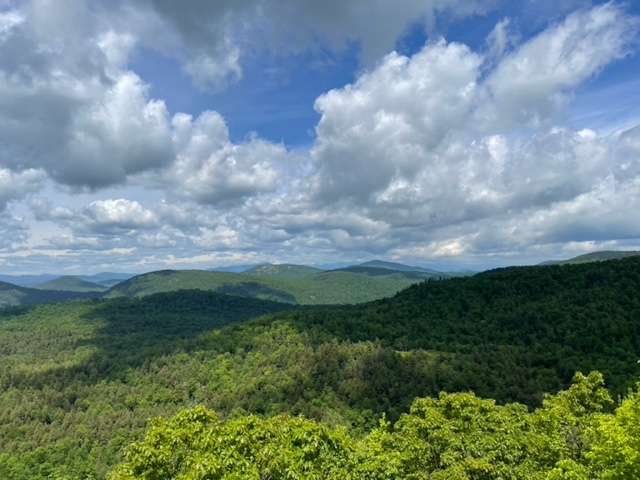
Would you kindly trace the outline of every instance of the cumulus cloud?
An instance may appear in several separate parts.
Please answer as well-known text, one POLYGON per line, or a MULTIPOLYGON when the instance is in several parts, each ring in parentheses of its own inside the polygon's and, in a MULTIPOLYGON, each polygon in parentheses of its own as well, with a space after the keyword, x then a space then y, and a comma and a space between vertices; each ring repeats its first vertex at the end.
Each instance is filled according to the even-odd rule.
POLYGON ((159 226, 160 222, 158 215, 150 210, 144 207, 138 201, 120 198, 93 201, 79 209, 74 209, 52 205, 40 199, 33 201, 31 207, 37 219, 41 221, 52 221, 71 226, 78 231, 96 234, 125 234, 132 231, 149 229, 159 226))
POLYGON ((120 69, 133 40, 129 35, 110 32, 94 35, 86 30, 99 26, 89 24, 92 18, 83 2, 66 2, 63 7, 57 2, 40 1, 25 6, 24 11, 12 10, 0 17, 0 102, 0 146, 0 164, 13 170, 42 169, 59 182, 68 185, 96 188, 124 181, 128 175, 164 166, 173 159, 168 113, 163 102, 149 99, 147 86, 135 73, 120 69))
POLYGON ((347 202, 372 217, 397 225, 419 223, 426 228, 434 228, 493 215, 503 211, 517 212, 530 207, 547 207, 555 202, 574 198, 588 190, 609 171, 610 147, 603 144, 594 132, 579 132, 544 126, 526 136, 505 134, 503 125, 510 122, 512 130, 530 127, 530 119, 551 118, 552 112, 543 103, 597 72, 600 68, 624 55, 635 34, 635 21, 612 3, 568 16, 565 22, 541 33, 507 56, 485 77, 481 76, 482 57, 463 45, 441 41, 429 44, 411 58, 389 54, 377 68, 364 75, 354 84, 328 93, 316 100, 316 108, 322 116, 317 129, 317 141, 312 152, 317 168, 315 179, 315 198, 320 205, 347 202))
POLYGON ((319 166, 318 190, 321 196, 332 199, 348 196, 364 199, 374 192, 384 190, 393 181, 401 182, 416 175, 446 137, 451 136, 451 128, 464 122, 473 106, 481 57, 464 45, 440 41, 429 45, 411 58, 393 53, 387 56, 375 70, 364 75, 354 84, 338 90, 333 90, 319 98, 314 106, 322 116, 317 129, 317 141, 312 152, 319 166))
POLYGON ((96 231, 127 231, 137 229, 151 228, 157 225, 158 219, 156 215, 136 201, 122 199, 112 199, 92 202, 81 212, 84 218, 88 227, 96 231))
POLYGON ((174 142, 177 155, 175 163, 167 175, 168 181, 184 194, 202 203, 212 204, 237 202, 248 196, 275 190, 278 179, 283 180, 278 173, 279 165, 286 163, 287 153, 285 147, 255 138, 250 139, 245 143, 235 144, 230 141, 228 129, 224 120, 218 113, 208 111, 203 113, 195 119, 185 114, 178 114, 173 118, 174 142))

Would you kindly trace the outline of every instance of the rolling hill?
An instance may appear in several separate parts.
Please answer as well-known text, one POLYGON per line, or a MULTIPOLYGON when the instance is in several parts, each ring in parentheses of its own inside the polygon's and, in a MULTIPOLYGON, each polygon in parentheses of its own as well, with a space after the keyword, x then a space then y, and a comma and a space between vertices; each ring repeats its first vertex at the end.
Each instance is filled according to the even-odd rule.
POLYGON ((101 292, 106 291, 108 287, 104 285, 87 281, 77 276, 63 276, 56 279, 40 284, 34 287, 43 290, 53 290, 75 292, 101 292))
POLYGON ((4 282, 23 287, 32 287, 39 284, 58 278, 58 275, 48 274, 26 275, 10 275, 0 274, 0 282, 4 282))
POLYGON ((0 308, 33 305, 66 301, 76 299, 82 299, 95 298, 97 294, 78 292, 71 292, 48 290, 44 290, 33 288, 22 287, 4 282, 0 282, 0 308))
POLYGON ((105 295, 106 299, 120 296, 139 297, 155 293, 189 289, 199 289, 235 295, 289 303, 308 304, 338 304, 359 303, 390 296, 412 284, 423 280, 423 277, 411 277, 391 271, 383 270, 384 274, 379 276, 347 271, 309 271, 307 267, 296 266, 289 274, 286 269, 277 268, 272 275, 258 269, 259 274, 246 273, 214 272, 198 270, 162 271, 143 274, 125 281, 113 287, 105 295), (311 272, 304 275, 304 271, 311 272))
POLYGON ((578 264, 602 261, 623 259, 636 256, 640 256, 640 251, 600 251, 596 252, 593 252, 574 257, 566 260, 556 260, 543 262, 539 265, 557 265, 578 264))

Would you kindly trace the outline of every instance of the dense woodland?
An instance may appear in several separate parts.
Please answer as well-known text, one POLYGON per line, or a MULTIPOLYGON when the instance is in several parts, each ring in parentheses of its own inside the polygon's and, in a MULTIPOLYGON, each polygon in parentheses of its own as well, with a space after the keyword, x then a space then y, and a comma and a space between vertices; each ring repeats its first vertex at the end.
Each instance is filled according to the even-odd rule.
POLYGON ((533 412, 518 404, 497 406, 494 401, 479 399, 472 394, 441 394, 438 399, 415 399, 410 410, 393 425, 382 418, 379 426, 363 437, 355 438, 344 429, 335 429, 302 419, 283 416, 266 419, 248 416, 225 420, 201 407, 181 412, 174 419, 156 421, 143 441, 136 443, 127 449, 124 463, 118 466, 110 476, 111 480, 199 478, 234 479, 340 479, 393 480, 397 479, 462 480, 480 479, 575 480, 607 479, 624 480, 640 478, 640 393, 633 392, 611 413, 613 403, 607 391, 603 389, 601 375, 593 373, 587 377, 577 375, 574 383, 568 390, 546 398, 542 407, 533 412))
MULTIPOLYGON (((639 447, 633 419, 638 417, 638 394, 628 394, 640 376, 640 258, 590 264, 504 269, 465 278, 425 282, 402 291, 393 298, 355 306, 302 307, 200 291, 182 291, 132 299, 80 302, 5 310, 0 319, 0 478, 103 478, 118 463, 112 478, 458 478, 462 479, 535 478, 632 478, 603 472, 617 440, 631 455, 631 468, 637 468, 639 447), (567 388, 576 371, 601 370, 614 402, 607 401, 598 375, 581 378, 573 389, 543 402, 544 394, 567 388), (157 422, 143 442, 126 449, 131 442, 142 439, 150 417, 170 417, 188 407, 172 420, 157 422), (469 392, 497 400, 497 404, 468 394, 447 395, 442 392, 469 392), (271 472, 271 477, 259 477, 256 468, 271 472), (226 477, 216 470, 224 460, 226 477), (209 467, 214 474, 197 476, 209 467)), ((619 458, 609 466, 615 470, 627 460, 619 458)))

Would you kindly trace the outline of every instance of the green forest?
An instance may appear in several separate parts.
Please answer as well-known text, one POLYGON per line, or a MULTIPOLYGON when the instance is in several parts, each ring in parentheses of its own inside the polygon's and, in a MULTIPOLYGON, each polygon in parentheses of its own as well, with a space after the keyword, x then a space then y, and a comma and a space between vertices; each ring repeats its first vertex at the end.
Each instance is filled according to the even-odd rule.
POLYGON ((586 264, 500 269, 468 277, 418 283, 387 299, 352 306, 301 306, 195 290, 153 294, 145 297, 81 301, 5 309, 0 316, 0 479, 316 478, 547 479, 637 478, 640 466, 639 396, 636 384, 640 377, 640 258, 586 264))

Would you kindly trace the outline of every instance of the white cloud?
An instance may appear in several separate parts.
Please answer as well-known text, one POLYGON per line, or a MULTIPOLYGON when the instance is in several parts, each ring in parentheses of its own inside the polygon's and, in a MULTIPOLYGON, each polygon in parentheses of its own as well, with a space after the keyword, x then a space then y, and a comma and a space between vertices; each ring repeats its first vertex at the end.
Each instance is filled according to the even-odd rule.
POLYGON ((232 249, 240 249, 245 246, 242 241, 238 232, 225 225, 219 225, 214 228, 205 228, 201 229, 200 235, 194 237, 193 240, 196 245, 205 249, 213 249, 217 250, 232 249))
POLYGON ((27 13, 14 11, 6 15, 22 18, 20 22, 14 21, 9 29, 3 27, 0 42, 0 144, 4 145, 0 153, 0 164, 17 171, 40 168, 61 183, 76 186, 100 187, 122 182, 131 174, 164 166, 173 159, 168 116, 163 102, 148 99, 148 86, 135 73, 120 69, 133 43, 131 35, 109 31, 95 34, 86 28, 98 27, 82 2, 68 2, 63 6, 55 2, 37 2, 24 7, 27 13))
POLYGON ((321 205, 345 202, 368 216, 397 226, 417 224, 429 229, 490 216, 503 211, 520 212, 527 208, 548 206, 583 194, 609 172, 610 148, 593 134, 543 126, 527 135, 506 135, 502 126, 510 122, 510 131, 530 127, 530 119, 553 113, 543 105, 546 99, 573 87, 625 53, 634 34, 635 19, 629 19, 619 7, 608 4, 571 15, 565 22, 541 33, 499 62, 486 78, 481 75, 482 57, 462 45, 442 41, 428 44, 412 58, 391 54, 375 69, 359 78, 355 84, 328 93, 318 99, 316 107, 322 116, 317 129, 318 138, 312 153, 317 166, 315 178, 316 198, 321 205))
POLYGON ((129 72, 121 75, 110 89, 106 91, 100 101, 92 103, 77 111, 70 125, 71 133, 60 166, 53 167, 53 176, 73 185, 103 186, 124 181, 128 175, 167 165, 173 160, 173 155, 167 111, 163 102, 147 100, 146 87, 135 74, 129 72))
POLYGON ((332 199, 348 196, 363 199, 390 186, 393 181, 402 182, 415 177, 432 158, 446 137, 453 137, 452 129, 463 123, 470 114, 476 94, 478 70, 482 62, 482 58, 461 44, 449 44, 441 41, 426 46, 422 51, 409 58, 393 53, 387 56, 375 70, 362 76, 355 84, 323 95, 316 102, 316 108, 322 116, 317 129, 317 141, 312 153, 319 167, 318 189, 321 196, 332 199))
POLYGON ((253 138, 242 144, 235 144, 230 141, 227 127, 222 117, 214 112, 205 112, 195 119, 182 113, 173 118, 174 140, 177 157, 172 169, 167 173, 168 182, 183 194, 200 202, 209 204, 238 202, 249 196, 276 190, 278 178, 282 179, 278 171, 279 165, 286 162, 287 152, 284 146, 253 138))
POLYGON ((144 207, 138 202, 125 199, 111 199, 93 202, 82 212, 88 226, 94 230, 99 231, 125 231, 129 230, 151 228, 157 225, 158 219, 154 213, 144 207))

